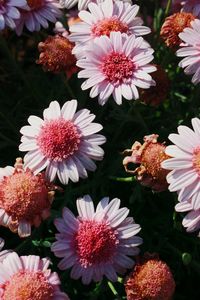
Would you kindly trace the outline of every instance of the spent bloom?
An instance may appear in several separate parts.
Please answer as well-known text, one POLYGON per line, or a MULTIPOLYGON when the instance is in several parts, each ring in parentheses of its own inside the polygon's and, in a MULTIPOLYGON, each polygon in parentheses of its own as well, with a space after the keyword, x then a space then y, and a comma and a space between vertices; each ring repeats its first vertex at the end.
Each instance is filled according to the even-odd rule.
POLYGON ((128 35, 134 34, 137 36, 144 35, 150 33, 150 28, 142 26, 143 22, 141 18, 136 16, 139 10, 139 5, 132 5, 128 3, 124 3, 120 1, 113 2, 113 0, 107 0, 99 4, 91 3, 87 6, 89 11, 82 11, 78 14, 82 22, 77 23, 69 27, 71 34, 69 38, 73 43, 74 41, 76 45, 73 51, 78 57, 86 55, 87 52, 87 44, 92 41, 97 37, 104 35, 109 36, 111 32, 118 32, 125 33, 128 35), (86 53, 84 53, 84 45, 86 47, 85 49, 86 53))
MULTIPOLYGON (((61 6, 66 8, 69 9, 75 6, 76 5, 78 5, 78 9, 80 10, 87 9, 89 3, 100 3, 104 1, 105 0, 60 0, 60 2, 61 6)), ((127 2, 131 3, 131 0, 121 0, 121 2, 127 2)), ((117 1, 119 0, 115 0, 117 1)))
POLYGON ((66 101, 61 109, 58 101, 52 101, 47 109, 44 110, 43 114, 44 120, 36 116, 31 116, 28 118, 29 126, 22 127, 20 131, 23 135, 21 140, 20 151, 29 151, 24 158, 25 166, 37 173, 46 168, 46 175, 49 181, 54 181, 57 174, 59 179, 63 184, 67 184, 70 178, 74 182, 79 181, 79 177, 84 178, 88 177, 86 170, 93 171, 97 168, 93 160, 103 160, 104 150, 98 145, 102 145, 106 140, 104 136, 96 133, 100 131, 102 128, 101 124, 91 122, 95 119, 95 115, 90 113, 89 109, 83 109, 76 112, 77 106, 77 100, 66 101))
POLYGON ((60 16, 61 16, 61 12, 59 2, 58 0, 27 0, 27 6, 20 10, 21 15, 20 19, 15 22, 16 24, 16 32, 19 36, 22 33, 24 26, 31 32, 36 31, 40 31, 41 27, 46 28, 48 27, 48 21, 55 23, 60 16))
POLYGON ((78 60, 77 65, 85 70, 81 70, 78 74, 78 78, 88 78, 81 86, 83 90, 91 88, 90 95, 91 98, 98 96, 99 102, 100 105, 104 105, 112 94, 114 99, 117 104, 122 104, 122 95, 126 100, 139 99, 138 87, 146 89, 155 84, 155 83, 149 73, 156 71, 156 67, 149 64, 153 59, 153 54, 154 50, 150 48, 148 43, 146 43, 142 37, 136 37, 133 35, 122 34, 119 32, 111 32, 110 37, 104 36, 97 38, 87 46, 87 57, 78 60))
POLYGON ((15 20, 20 18, 20 13, 19 8, 26 6, 26 0, 17 0, 19 1, 13 0, 0 0, 0 31, 4 29, 7 26, 14 30, 15 26, 15 20))
POLYGON ((192 21, 196 18, 190 13, 182 12, 178 12, 166 18, 161 28, 160 35, 161 37, 164 41, 167 46, 173 48, 179 46, 181 42, 179 35, 184 29, 191 26, 191 21, 192 21))
POLYGON ((63 209, 63 218, 55 219, 55 226, 59 232, 56 236, 57 241, 53 244, 51 249, 57 257, 63 258, 58 265, 61 270, 65 270, 72 267, 71 276, 74 279, 79 279, 81 276, 83 284, 88 284, 93 280, 97 282, 101 280, 104 274, 110 281, 117 281, 117 272, 123 275, 127 268, 132 268, 134 261, 128 256, 137 255, 139 252, 138 245, 142 244, 142 239, 136 235, 141 229, 139 225, 134 222, 133 218, 129 217, 127 218, 129 211, 127 208, 120 208, 120 200, 116 198, 109 202, 109 197, 103 198, 99 203, 95 211, 92 200, 88 194, 82 198, 77 199, 77 207, 79 215, 77 219, 70 210, 66 208, 63 209))
POLYGON ((142 184, 149 187, 158 192, 160 192, 167 189, 168 185, 166 179, 167 171, 161 167, 161 163, 169 157, 165 153, 166 146, 162 143, 157 142, 158 135, 152 134, 144 137, 144 143, 142 144, 137 141, 133 144, 131 149, 126 149, 123 154, 128 154, 128 156, 124 158, 123 162, 126 172, 136 175, 137 180, 142 184), (137 168, 133 170, 129 169, 129 164, 141 164, 137 168))
POLYGON ((162 162, 162 167, 171 171, 167 176, 167 180, 169 184, 169 190, 172 192, 176 191, 179 192, 179 201, 191 201, 191 205, 197 209, 200 208, 200 179, 199 181, 200 173, 200 120, 197 118, 193 118, 192 121, 193 130, 186 126, 182 126, 182 125, 178 127, 178 134, 170 134, 168 138, 174 145, 167 146, 165 151, 171 158, 170 158, 162 162))
POLYGON ((21 299, 26 300, 34 299, 41 300, 69 300, 68 296, 60 290, 60 281, 58 276, 56 272, 52 272, 49 268, 50 263, 49 259, 45 258, 41 258, 38 256, 32 255, 19 257, 17 253, 10 253, 0 264, 0 299, 5 300, 17 300, 21 299))
POLYGON ((14 232, 18 232, 20 237, 25 237, 31 235, 31 225, 38 227, 43 219, 46 219, 50 214, 50 209, 54 196, 54 186, 49 184, 45 179, 44 174, 38 173, 40 174, 35 175, 28 169, 25 170, 21 160, 19 157, 16 161, 15 167, 8 166, 4 168, 0 168, 0 225, 7 227, 14 232))
POLYGON ((192 83, 196 84, 200 82, 200 20, 196 19, 191 23, 191 28, 185 28, 183 32, 179 35, 180 39, 182 40, 184 44, 182 46, 175 54, 179 57, 185 57, 180 61, 179 66, 186 69, 184 71, 187 75, 191 75, 194 74, 192 78, 192 83))
POLYGON ((157 70, 154 72, 151 75, 156 84, 156 86, 152 86, 148 89, 142 90, 140 92, 140 100, 146 104, 152 105, 153 106, 157 106, 165 101, 167 97, 169 91, 170 83, 168 76, 166 72, 161 66, 162 65, 155 65, 157 70))
POLYGON ((40 42, 38 46, 38 47, 40 54, 39 58, 36 62, 37 64, 41 64, 42 65, 44 70, 46 71, 50 71, 56 73, 65 72, 68 78, 69 78, 75 73, 76 73, 78 69, 76 65, 76 59, 74 55, 72 54, 72 50, 74 46, 74 44, 69 41, 68 38, 62 35, 56 34, 58 35, 52 36, 48 36, 46 40, 44 42, 40 42))
POLYGON ((173 296, 175 289, 175 282, 172 274, 169 268, 166 263, 157 258, 154 258, 153 255, 148 255, 138 261, 133 271, 127 278, 125 284, 125 288, 127 296, 127 300, 144 300, 148 299, 155 300, 171 300, 173 296))

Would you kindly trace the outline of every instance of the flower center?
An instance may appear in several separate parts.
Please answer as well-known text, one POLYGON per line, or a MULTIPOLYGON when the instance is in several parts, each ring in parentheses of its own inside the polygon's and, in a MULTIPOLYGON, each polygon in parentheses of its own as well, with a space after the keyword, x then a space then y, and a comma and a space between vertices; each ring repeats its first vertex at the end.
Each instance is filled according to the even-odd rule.
POLYGON ((182 13, 177 13, 175 18, 174 21, 174 27, 177 33, 179 33, 183 31, 186 27, 191 27, 190 23, 196 18, 190 13, 180 12, 182 13))
POLYGON ((117 234, 115 232, 107 223, 103 222, 99 222, 87 220, 80 223, 78 231, 75 237, 75 246, 79 260, 82 266, 86 267, 91 266, 94 264, 105 263, 112 259, 115 253, 115 250, 119 242, 117 238, 117 234))
POLYGON ((130 78, 132 76, 134 71, 136 67, 130 58, 126 56, 126 55, 122 53, 112 52, 104 58, 102 63, 101 65, 101 69, 104 74, 110 82, 115 83, 120 81, 120 82, 130 78))
POLYGON ((81 134, 79 134, 77 128, 71 121, 67 121, 61 118, 56 120, 47 121, 45 125, 42 127, 38 137, 37 138, 37 144, 39 145, 40 149, 44 156, 51 160, 58 161, 62 161, 68 158, 73 155, 75 151, 79 149, 81 134))
POLYGON ((0 286, 3 290, 4 291, 3 293, 2 300, 31 300, 35 299, 40 300, 49 300, 53 299, 54 294, 54 290, 52 286, 47 280, 44 275, 41 271, 36 272, 24 271, 19 271, 19 272, 13 275, 3 286, 4 287, 0 286))
POLYGON ((150 143, 144 150, 141 158, 141 162, 144 167, 145 165, 145 168, 148 174, 149 174, 155 179, 159 179, 159 181, 164 181, 167 179, 165 179, 168 172, 168 171, 161 168, 161 163, 165 160, 169 158, 165 153, 165 150, 166 146, 158 143, 150 143))
POLYGON ((193 165, 197 173, 200 175, 200 147, 197 147, 193 152, 193 165))
POLYGON ((33 175, 31 171, 21 172, 16 171, 13 175, 4 178, 0 185, 0 206, 7 212, 9 216, 12 216, 12 219, 17 221, 22 220, 33 220, 36 215, 41 215, 43 210, 49 208, 50 204, 48 198, 48 190, 44 178, 40 175, 33 175))
POLYGON ((41 7, 43 4, 43 0, 27 0, 27 2, 28 6, 32 9, 37 9, 41 8, 41 7))
POLYGON ((98 37, 104 35, 110 36, 110 33, 113 31, 118 32, 116 31, 120 31, 122 33, 127 33, 128 29, 128 25, 122 22, 115 16, 109 18, 108 18, 107 18, 98 22, 92 26, 91 30, 92 34, 94 37, 98 37))

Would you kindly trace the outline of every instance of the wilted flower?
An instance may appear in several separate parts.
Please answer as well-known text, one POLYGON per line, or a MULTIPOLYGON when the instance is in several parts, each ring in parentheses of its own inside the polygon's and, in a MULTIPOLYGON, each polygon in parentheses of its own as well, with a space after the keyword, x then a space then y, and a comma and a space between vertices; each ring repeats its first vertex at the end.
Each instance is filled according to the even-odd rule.
POLYGON ((196 84, 200 82, 200 50, 199 46, 200 36, 200 20, 195 19, 197 20, 195 20, 191 22, 191 27, 193 28, 185 28, 183 32, 179 34, 180 39, 184 42, 184 43, 183 47, 179 49, 175 54, 179 57, 185 57, 180 61, 179 66, 186 69, 184 71, 187 75, 191 75, 194 74, 192 78, 192 83, 196 84))
POLYGON ((144 137, 144 141, 143 145, 136 141, 133 145, 131 149, 126 149, 123 153, 131 155, 124 158, 123 163, 126 171, 132 174, 136 174, 137 180, 141 182, 141 184, 151 187, 154 191, 160 192, 167 189, 168 185, 166 180, 166 176, 168 172, 161 167, 161 163, 169 157, 169 156, 165 154, 165 150, 166 146, 163 144, 157 142, 158 135, 152 134, 144 137), (140 166, 133 170, 129 169, 127 165, 132 164, 140 164, 140 166))
POLYGON ((197 209, 200 208, 200 182, 199 178, 200 174, 200 120, 197 118, 193 118, 192 121, 193 130, 186 126, 178 126, 178 134, 170 134, 168 138, 176 145, 171 145, 166 147, 166 154, 172 157, 172 158, 166 160, 162 163, 162 167, 166 169, 171 171, 167 176, 167 180, 169 184, 169 190, 172 192, 176 191, 179 192, 179 201, 191 201, 192 207, 197 209))
POLYGON ((11 0, 1 0, 0 3, 0 31, 4 29, 7 26, 13 29, 15 28, 15 24, 14 20, 19 19, 20 17, 20 13, 19 8, 21 8, 25 6, 26 4, 26 0, 17 0, 19 1, 11 0))
POLYGON ((56 272, 52 273, 50 269, 48 268, 50 263, 49 259, 45 258, 42 259, 38 256, 32 255, 19 257, 16 253, 10 253, 0 264, 0 272, 1 276, 0 289, 0 298, 4 300, 13 300, 17 299, 24 300, 28 300, 32 299, 39 300, 69 300, 68 296, 59 289, 60 281, 58 276, 56 272))
POLYGON ((81 70, 78 74, 78 78, 88 78, 81 86, 83 90, 91 88, 90 97, 93 98, 99 95, 98 99, 100 105, 104 105, 112 94, 117 105, 122 103, 122 95, 126 100, 138 99, 139 95, 137 87, 144 88, 148 88, 155 83, 149 73, 156 71, 156 67, 149 64, 153 59, 153 54, 154 50, 150 48, 148 43, 146 43, 142 37, 135 37, 135 35, 128 36, 119 32, 111 32, 110 37, 104 36, 97 38, 87 46, 86 58, 78 60, 77 65, 85 70, 81 70))
POLYGON ((125 288, 127 296, 127 300, 171 300, 173 296, 175 289, 175 282, 172 274, 169 268, 166 263, 162 261, 157 258, 154 258, 148 255, 150 257, 145 257, 138 262, 135 267, 133 272, 126 278, 125 288))
POLYGON ((111 32, 118 32, 125 33, 128 35, 134 34, 137 36, 145 35, 151 32, 149 27, 142 26, 143 22, 141 18, 136 16, 139 10, 139 5, 132 5, 128 3, 123 3, 120 1, 113 2, 113 0, 106 0, 99 4, 91 3, 88 6, 89 11, 82 11, 78 14, 82 22, 77 23, 69 27, 71 34, 68 38, 77 45, 75 47, 72 52, 78 56, 76 57, 87 56, 87 47, 88 43, 92 42, 96 38, 105 35, 109 37, 111 32), (85 48, 86 53, 83 52, 85 48))
POLYGON ((179 46, 181 42, 179 35, 186 27, 190 27, 191 25, 191 21, 192 21, 196 18, 190 13, 181 12, 174 14, 166 18, 164 23, 162 26, 160 33, 161 38, 162 38, 167 46, 173 48, 179 46))
POLYGON ((80 215, 76 218, 69 209, 63 208, 63 218, 55 219, 55 225, 60 233, 56 235, 57 241, 53 244, 51 249, 57 257, 63 257, 58 266, 61 270, 65 270, 73 266, 71 273, 71 278, 78 279, 81 277, 84 284, 88 284, 93 280, 97 282, 101 280, 104 274, 110 281, 117 281, 117 276, 116 272, 123 274, 126 270, 134 265, 134 261, 127 256, 139 254, 137 246, 142 243, 142 238, 135 236, 141 229, 139 225, 134 223, 133 217, 126 218, 129 212, 128 208, 123 208, 119 209, 120 205, 120 200, 116 198, 109 203, 108 197, 102 199, 99 203, 95 211, 92 199, 87 195, 77 200, 77 208, 80 215))
POLYGON ((156 86, 153 86, 148 89, 142 90, 140 92, 140 100, 146 104, 149 104, 153 106, 157 106, 165 101, 169 91, 169 87, 170 83, 168 76, 165 70, 159 65, 155 65, 157 70, 154 72, 151 75, 156 84, 156 86))
POLYGON ((33 172, 28 169, 25 170, 21 160, 19 157, 16 161, 15 168, 8 166, 4 168, 0 168, 0 225, 8 227, 14 232, 18 232, 20 237, 25 237, 31 235, 31 225, 39 226, 42 220, 47 218, 50 214, 50 209, 54 194, 55 187, 51 185, 46 181, 43 174, 34 175, 33 172))
POLYGON ((72 50, 74 46, 74 44, 69 41, 68 38, 58 34, 54 36, 48 36, 48 37, 44 42, 40 42, 38 46, 40 53, 39 59, 35 62, 38 64, 41 64, 43 67, 45 71, 50 71, 56 73, 65 72, 68 78, 69 78, 75 73, 79 70, 78 69, 76 65, 76 59, 74 55, 72 54, 72 50))
POLYGON ((25 166, 37 173, 46 168, 46 175, 50 182, 55 180, 57 174, 62 184, 67 184, 70 178, 74 182, 79 181, 79 177, 83 178, 87 178, 87 170, 93 171, 97 168, 93 160, 103 160, 104 150, 98 145, 102 145, 106 140, 104 136, 96 133, 100 131, 102 128, 101 124, 91 122, 95 119, 95 115, 90 113, 89 109, 83 109, 77 112, 77 100, 66 101, 61 109, 58 101, 52 101, 47 109, 43 111, 44 120, 36 116, 30 116, 28 120, 30 125, 22 127, 20 131, 23 135, 21 140, 20 151, 29 151, 24 158, 25 166))
POLYGON ((55 23, 57 19, 61 16, 60 6, 58 0, 27 0, 27 6, 20 10, 21 16, 19 20, 16 20, 16 32, 19 36, 22 33, 24 26, 31 32, 36 31, 40 31, 41 27, 46 28, 48 27, 48 21, 55 23))

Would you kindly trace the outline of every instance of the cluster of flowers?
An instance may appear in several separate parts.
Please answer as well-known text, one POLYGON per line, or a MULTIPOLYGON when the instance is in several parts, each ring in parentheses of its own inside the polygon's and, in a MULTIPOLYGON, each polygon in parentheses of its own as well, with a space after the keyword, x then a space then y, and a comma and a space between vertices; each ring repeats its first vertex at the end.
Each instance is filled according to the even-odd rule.
MULTIPOLYGON (((98 97, 99 105, 104 105, 112 95, 118 105, 122 103, 122 97, 128 100, 148 98, 145 89, 153 89, 160 78, 167 78, 164 70, 159 66, 151 64, 154 50, 142 36, 149 34, 151 29, 143 25, 143 20, 137 16, 140 6, 132 5, 129 1, 99 0, 95 1, 83 0, 66 0, 59 3, 55 0, 0 0, 0 29, 4 29, 6 25, 16 30, 17 34, 21 34, 24 25, 31 31, 37 31, 48 26, 48 21, 55 22, 61 15, 61 7, 70 8, 77 4, 80 11, 77 18, 69 23, 69 32, 60 23, 56 23, 55 31, 57 35, 48 37, 46 41, 39 44, 40 56, 37 63, 42 64, 45 70, 55 72, 65 72, 69 78, 74 72, 78 72, 78 78, 86 78, 81 86, 83 90, 90 89, 90 98, 98 97)), ((19 151, 27 152, 23 160, 18 157, 14 167, 8 166, 0 169, 0 224, 19 234, 20 238, 30 236, 32 226, 39 226, 42 220, 49 216, 55 192, 59 187, 54 184, 56 176, 63 185, 67 185, 69 181, 76 182, 87 177, 89 171, 95 171, 96 167, 95 161, 103 160, 104 152, 100 146, 106 142, 106 138, 98 132, 103 128, 100 124, 92 122, 96 117, 87 109, 77 110, 77 100, 67 101, 61 108, 57 101, 53 101, 43 112, 43 119, 34 115, 28 118, 29 125, 22 127, 20 131, 22 135, 19 151)), ((104 275, 111 281, 117 281, 117 273, 122 274, 133 267, 134 261, 128 256, 136 256, 139 252, 138 246, 142 243, 142 239, 136 235, 141 229, 132 217, 127 217, 130 211, 126 208, 120 208, 120 200, 116 198, 111 201, 106 197, 101 200, 95 210, 92 199, 87 195, 77 199, 78 218, 65 206, 62 217, 54 221, 58 233, 51 249, 55 255, 61 259, 58 265, 59 269, 64 270, 71 268, 71 277, 75 279, 81 278, 84 284, 100 281, 104 275)), ((200 120, 195 117, 192 121, 194 131, 185 126, 178 126, 178 134, 172 134, 168 137, 175 145, 166 146, 157 142, 158 135, 154 134, 144 137, 144 145, 136 141, 131 148, 123 152, 128 155, 123 162, 126 171, 136 174, 137 179, 157 192, 165 190, 177 191, 179 203, 175 207, 177 211, 188 212, 183 221, 183 225, 190 231, 198 230, 200 226, 200 120), (129 170, 128 163, 141 164, 134 170, 129 170)), ((0 255, 0 300, 19 299, 21 294, 25 295, 23 299, 32 299, 32 295, 37 295, 39 300, 55 299, 68 299, 67 295, 61 292, 59 286, 60 282, 56 273, 52 273, 48 268, 50 261, 34 256, 18 256, 15 252, 3 251, 0 255)), ((187 74, 194 74, 192 82, 197 84, 200 80, 200 19, 200 6, 196 1, 180 1, 181 11, 167 18, 161 29, 161 36, 169 47, 182 47, 176 52, 178 56, 185 57, 180 64, 187 74)), ((175 284, 169 268, 156 258, 149 258, 137 263, 135 270, 126 281, 126 290, 128 299, 171 299, 174 292, 175 284), (165 275, 160 282, 160 271, 165 275), (146 282, 143 286, 141 278, 146 282)))

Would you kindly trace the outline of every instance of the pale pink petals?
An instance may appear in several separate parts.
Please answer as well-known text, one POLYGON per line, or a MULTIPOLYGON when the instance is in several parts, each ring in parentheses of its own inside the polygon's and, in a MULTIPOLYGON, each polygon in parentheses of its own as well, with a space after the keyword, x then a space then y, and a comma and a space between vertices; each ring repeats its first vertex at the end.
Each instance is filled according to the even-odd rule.
POLYGON ((88 284, 93 280, 96 282, 102 280, 104 274, 111 281, 117 281, 117 272, 122 273, 128 268, 132 267, 135 262, 126 255, 136 255, 140 252, 137 246, 142 243, 142 238, 135 236, 141 229, 139 225, 134 223, 133 218, 127 218, 129 211, 127 208, 120 208, 120 200, 116 198, 109 203, 109 197, 103 198, 99 203, 95 213, 94 205, 92 200, 89 195, 83 197, 76 200, 79 215, 77 218, 65 207, 63 211, 63 219, 55 219, 55 226, 61 234, 56 235, 57 242, 53 243, 51 249, 57 257, 62 258, 58 265, 61 270, 65 270, 72 267, 70 276, 75 279, 82 277, 83 284, 88 284), (97 242, 99 247, 94 247, 97 242), (106 256, 104 255, 105 250, 106 256))

